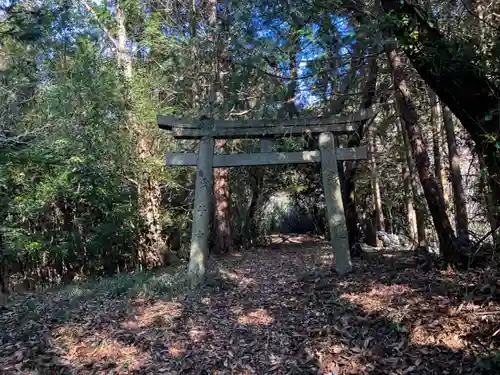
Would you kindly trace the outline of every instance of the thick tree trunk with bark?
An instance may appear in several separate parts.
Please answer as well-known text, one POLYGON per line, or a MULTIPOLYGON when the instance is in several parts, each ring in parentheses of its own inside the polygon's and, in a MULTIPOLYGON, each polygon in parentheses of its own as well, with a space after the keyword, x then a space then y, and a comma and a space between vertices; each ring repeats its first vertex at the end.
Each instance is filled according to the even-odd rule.
POLYGON ((416 166, 426 199, 440 243, 440 252, 446 260, 452 262, 456 260, 458 255, 458 250, 456 247, 456 238, 448 217, 444 200, 435 177, 431 170, 431 166, 425 143, 418 126, 418 116, 407 85, 404 70, 405 67, 395 49, 394 45, 386 45, 385 49, 391 68, 393 77, 396 101, 399 110, 401 115, 402 123, 408 134, 415 161, 416 166))
MULTIPOLYGON (((159 181, 147 172, 140 176, 138 189, 140 213, 144 221, 146 232, 141 239, 139 254, 142 264, 147 268, 155 267, 163 265, 166 260, 166 243, 162 235, 162 231, 160 217, 161 194, 159 181)), ((126 46, 128 37, 126 26, 126 17, 120 1, 116 1, 116 6, 117 34, 115 42, 117 62, 122 70, 125 83, 125 103, 128 108, 125 116, 127 124, 137 143, 136 149, 136 153, 140 162, 145 163, 154 156, 142 125, 135 121, 131 107, 133 98, 130 94, 130 90, 133 77, 133 64, 132 57, 126 46)))
POLYGON ((488 78, 486 73, 480 65, 476 63, 479 59, 474 52, 473 44, 445 37, 438 29, 432 26, 428 20, 433 19, 422 10, 408 0, 381 0, 385 12, 390 14, 398 20, 390 25, 394 33, 402 45, 403 50, 421 76, 425 81, 457 117, 468 132, 482 155, 488 168, 489 181, 495 208, 494 216, 496 221, 500 221, 500 162, 495 142, 499 140, 498 125, 500 121, 499 99, 500 95, 500 89, 488 78))
MULTIPOLYGON (((230 212, 230 200, 229 177, 229 168, 214 168, 213 180, 214 182, 215 210, 214 227, 214 252, 221 254, 230 252, 232 249, 232 236, 230 212)), ((222 149, 227 142, 224 140, 216 140, 216 149, 222 149)))
POLYGON ((458 152, 455 135, 452 113, 447 106, 443 106, 443 121, 445 130, 448 149, 448 154, 451 178, 453 193, 453 197, 455 212, 455 217, 457 236, 459 238, 467 243, 469 241, 467 205, 462 180, 462 176, 460 168, 460 156, 458 152))
MULTIPOLYGON (((224 88, 224 78, 229 68, 227 61, 224 56, 224 37, 228 30, 225 29, 226 23, 224 18, 217 8, 219 0, 210 0, 210 6, 209 23, 212 28, 218 30, 215 36, 214 59, 213 63, 214 71, 214 79, 211 85, 210 101, 213 108, 213 117, 223 117, 225 114, 226 95, 224 88)), ((232 237, 230 213, 229 168, 215 168, 213 177, 214 185, 215 210, 214 213, 214 251, 220 254, 232 251, 232 237)), ((227 141, 219 139, 216 143, 216 149, 222 149, 227 145, 227 141)))

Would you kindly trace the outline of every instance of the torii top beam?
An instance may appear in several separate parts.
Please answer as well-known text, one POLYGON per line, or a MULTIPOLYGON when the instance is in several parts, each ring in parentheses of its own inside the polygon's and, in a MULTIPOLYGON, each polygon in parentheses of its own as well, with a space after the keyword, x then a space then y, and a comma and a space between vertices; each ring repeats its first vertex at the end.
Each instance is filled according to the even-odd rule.
POLYGON ((353 133, 356 129, 355 124, 363 121, 368 120, 374 116, 374 112, 372 108, 358 111, 350 115, 342 116, 334 116, 326 118, 304 118, 281 120, 197 120, 191 121, 179 119, 169 116, 157 116, 157 121, 160 128, 166 130, 171 131, 174 138, 179 139, 199 139, 205 136, 210 136, 214 138, 259 138, 273 136, 298 136, 306 134, 318 134, 322 132, 330 132, 340 134, 353 133))

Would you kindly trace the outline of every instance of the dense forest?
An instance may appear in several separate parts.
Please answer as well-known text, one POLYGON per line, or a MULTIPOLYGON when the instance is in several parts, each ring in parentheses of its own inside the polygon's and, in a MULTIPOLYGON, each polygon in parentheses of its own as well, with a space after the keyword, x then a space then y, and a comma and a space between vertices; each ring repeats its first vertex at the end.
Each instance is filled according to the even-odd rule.
MULTIPOLYGON (((364 259, 362 254, 384 247, 406 247, 429 269, 497 269, 500 256, 500 2, 493 0, 302 0, 298 1, 180 0, 47 0, 43 1, 5 0, 0 5, 0 296, 71 283, 182 265, 189 259, 195 178, 194 167, 165 167, 165 152, 197 152, 197 140, 177 140, 157 126, 157 115, 188 119, 246 120, 324 118, 373 109, 374 117, 356 124, 355 133, 338 137, 340 147, 368 147, 368 160, 339 162, 339 169, 351 257, 364 259)), ((213 169, 214 201, 210 251, 214 258, 237 252, 257 258, 274 233, 291 233, 329 238, 320 164, 266 166, 213 169)), ((277 151, 318 150, 317 137, 278 137, 272 146, 277 151)), ((214 153, 259 152, 258 139, 218 139, 214 153)))
MULTIPOLYGON (((343 166, 343 193, 352 251, 359 252, 359 242, 377 246, 376 230, 405 235, 414 245, 439 247, 441 255, 453 263, 461 260, 471 244, 498 243, 499 204, 498 115, 498 27, 479 4, 390 2, 372 3, 354 2, 245 3, 216 1, 188 4, 180 2, 148 3, 129 1, 121 3, 54 2, 38 5, 21 1, 2 5, 1 103, 2 109, 1 180, 1 253, 4 284, 11 273, 28 282, 71 280, 76 276, 100 275, 141 268, 157 267, 187 256, 194 178, 191 168, 165 168, 164 153, 172 149, 195 150, 196 141, 176 141, 156 127, 156 114, 174 115, 186 118, 253 119, 332 116, 374 106, 378 114, 373 121, 361 124, 355 135, 339 140, 348 146, 368 145, 372 156, 367 162, 346 162, 343 166)), ((255 243, 284 220, 292 221, 296 231, 325 234, 324 207, 318 166, 215 169, 213 250, 216 254, 255 243), (274 204, 278 194, 288 197, 274 204)), ((220 140, 215 152, 243 152, 259 149, 253 140, 220 140)), ((278 150, 315 149, 315 139, 291 138, 278 141, 278 150)))

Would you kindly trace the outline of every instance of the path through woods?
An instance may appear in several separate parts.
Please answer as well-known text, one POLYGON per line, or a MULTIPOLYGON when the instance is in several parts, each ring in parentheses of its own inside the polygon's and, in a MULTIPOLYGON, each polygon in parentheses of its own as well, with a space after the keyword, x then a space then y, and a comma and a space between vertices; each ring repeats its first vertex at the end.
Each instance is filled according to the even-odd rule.
POLYGON ((499 348, 500 309, 489 281, 500 279, 491 270, 465 274, 435 270, 427 272, 415 267, 411 253, 385 253, 355 262, 355 272, 341 280, 331 270, 333 261, 327 244, 304 238, 291 238, 283 246, 236 253, 213 262, 218 273, 209 278, 208 284, 195 293, 182 294, 182 275, 185 269, 181 267, 176 274, 122 276, 95 284, 83 284, 41 294, 19 297, 0 312, 0 374, 331 374, 334 369, 340 374, 492 374, 499 370, 487 368, 499 348))

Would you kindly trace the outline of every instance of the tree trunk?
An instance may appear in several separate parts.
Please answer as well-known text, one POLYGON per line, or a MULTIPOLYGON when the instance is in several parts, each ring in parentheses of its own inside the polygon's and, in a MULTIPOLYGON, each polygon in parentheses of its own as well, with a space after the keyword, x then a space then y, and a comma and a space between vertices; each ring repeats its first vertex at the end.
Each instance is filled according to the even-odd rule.
POLYGON ((483 201, 485 205, 487 218, 492 232, 493 241, 496 246, 500 246, 500 234, 496 227, 500 224, 496 219, 494 210, 493 199, 491 192, 488 188, 488 181, 487 183, 488 175, 482 171, 486 170, 486 165, 484 159, 480 153, 476 153, 478 154, 478 158, 480 170, 480 181, 479 188, 481 193, 483 197, 483 201))
POLYGON ((445 202, 448 207, 447 180, 443 166, 441 154, 441 142, 442 144, 441 135, 441 107, 437 97, 433 91, 428 87, 428 93, 431 110, 431 121, 433 145, 434 167, 435 175, 445 202))
POLYGON ((427 213, 425 201, 420 189, 421 185, 417 174, 415 170, 415 160, 406 128, 402 128, 402 132, 405 148, 408 166, 408 168, 410 175, 411 188, 416 208, 415 212, 416 214, 417 229, 418 247, 425 247, 428 245, 426 233, 426 215, 427 213))
POLYGON ((386 205, 386 214, 384 214, 384 219, 385 231, 388 233, 393 234, 394 232, 393 225, 393 221, 392 208, 390 205, 386 205))
MULTIPOLYGON (((191 51, 191 55, 192 61, 196 61, 196 59, 198 52, 196 42, 192 42, 197 38, 197 30, 198 16, 196 0, 191 0, 189 11, 189 29, 190 37, 192 44, 191 51)), ((199 82, 194 78, 191 85, 192 105, 192 109, 198 109, 200 104, 200 97, 199 82)), ((198 64, 194 63, 191 67, 193 69, 192 76, 195 77, 199 77, 198 64)))
POLYGON ((252 175, 252 185, 251 189, 252 193, 250 204, 248 210, 247 220, 244 224, 243 237, 244 235, 244 245, 248 247, 253 244, 258 234, 257 227, 257 221, 258 203, 261 196, 261 191, 264 178, 264 171, 262 167, 255 167, 251 169, 255 172, 252 175))
POLYGON ((390 13, 397 18, 397 22, 391 22, 392 30, 401 43, 403 50, 409 58, 417 71, 424 80, 457 117, 468 132, 480 152, 484 156, 489 176, 488 180, 491 190, 495 208, 494 214, 496 223, 500 220, 500 166, 496 144, 498 140, 498 126, 500 119, 499 103, 500 89, 487 77, 486 73, 477 62, 480 58, 475 54, 473 44, 464 41, 446 37, 436 28, 430 25, 428 15, 408 0, 381 0, 385 12, 390 13))
POLYGON ((375 159, 375 155, 377 152, 376 129, 371 133, 370 146, 371 156, 370 155, 371 178, 371 182, 374 205, 375 212, 376 226, 377 231, 385 231, 385 223, 382 205, 382 200, 380 188, 380 184, 379 177, 377 169, 377 164, 375 159))
POLYGON ((425 143, 418 127, 418 116, 407 85, 404 73, 405 66, 401 61, 393 45, 386 45, 385 49, 391 68, 393 77, 396 101, 402 120, 402 124, 407 131, 415 159, 415 163, 424 192, 425 197, 428 205, 439 240, 441 253, 446 260, 452 262, 457 259, 456 239, 453 230, 446 212, 446 208, 444 200, 435 177, 431 170, 430 161, 425 143))
MULTIPOLYGON (((140 176, 138 189, 140 212, 146 228, 146 233, 142 236, 140 246, 141 248, 140 253, 141 263, 148 268, 160 266, 164 264, 165 260, 166 243, 162 235, 162 230, 160 218, 160 213, 161 193, 159 181, 148 172, 144 172, 142 176, 140 176)), ((117 62, 122 71, 124 77, 126 112, 125 117, 129 128, 133 136, 137 143, 136 149, 136 153, 141 163, 146 163, 154 156, 143 127, 135 121, 132 108, 132 97, 130 92, 133 75, 133 64, 132 57, 127 48, 127 40, 126 17, 120 1, 116 1, 116 8, 117 34, 115 42, 117 62)))
MULTIPOLYGON (((408 232, 410 240, 413 245, 419 244, 422 241, 425 245, 425 230, 424 226, 420 231, 418 229, 416 212, 414 206, 414 201, 415 197, 418 192, 414 192, 412 185, 412 183, 415 179, 413 168, 412 169, 413 163, 408 143, 401 125, 401 122, 398 118, 397 123, 398 131, 401 135, 403 139, 403 147, 401 150, 401 159, 403 182, 408 225, 408 232), (419 238, 418 233, 423 234, 423 238, 419 238)), ((422 219, 421 222, 423 224, 422 219)))
MULTIPOLYGON (((223 118, 225 114, 226 95, 224 88, 224 77, 228 70, 227 59, 224 58, 224 37, 228 30, 222 28, 227 24, 221 14, 217 10, 218 0, 211 0, 210 5, 209 24, 212 28, 217 30, 215 35, 214 62, 214 79, 211 85, 211 93, 210 98, 213 109, 213 117, 223 118)), ((214 215, 214 251, 220 254, 232 251, 232 237, 230 213, 229 168, 214 168, 214 188, 215 208, 214 215)), ((218 140, 216 143, 216 149, 221 149, 228 144, 226 140, 218 140)))
MULTIPOLYGON (((232 235, 230 213, 230 205, 229 172, 229 168, 214 168, 214 175, 213 179, 214 183, 215 208, 214 229, 214 251, 220 254, 227 253, 232 250, 232 235)), ((226 142, 225 140, 216 140, 216 148, 222 149, 226 142)))
MULTIPOLYGON (((162 228, 160 218, 161 196, 161 190, 159 181, 149 173, 145 172, 140 180, 139 197, 140 213, 145 223, 146 233, 142 237, 140 242, 141 250, 141 262, 147 268, 151 268, 161 266, 168 262, 166 242, 162 234, 162 228)), ((138 141, 137 150, 138 155, 141 161, 145 162, 152 157, 149 145, 144 136, 138 141)))
MULTIPOLYGON (((345 179, 343 192, 344 196, 346 221, 348 230, 349 245, 353 256, 358 255, 361 250, 358 245, 361 238, 361 234, 359 228, 358 216, 356 210, 355 187, 355 182, 357 175, 357 164, 353 161, 349 161, 345 163, 345 169, 344 173, 345 179)), ((372 106, 375 96, 378 73, 378 69, 377 58, 373 56, 369 58, 368 64, 366 84, 364 85, 363 90, 361 109, 366 109, 372 106)), ((360 147, 363 136, 365 121, 359 124, 354 135, 349 138, 348 147, 360 147)), ((367 243, 372 242, 376 242, 375 225, 368 225, 367 230, 371 233, 367 233, 367 243)), ((367 218, 369 221, 371 218, 367 218)))
POLYGON ((467 243, 469 240, 467 205, 462 180, 462 176, 460 168, 460 156, 458 153, 452 114, 447 106, 443 106, 443 121, 445 130, 448 149, 448 154, 454 202, 457 237, 467 243))
MULTIPOLYGON (((416 212, 414 207, 414 203, 413 196, 411 188, 411 177, 407 166, 403 160, 402 165, 402 170, 404 189, 405 199, 405 203, 407 215, 408 227, 408 232, 410 240, 413 245, 420 243, 419 239, 418 234, 419 233, 417 223, 416 212)), ((425 230, 424 231, 423 231, 425 236, 425 230)), ((423 239, 425 242, 425 237, 423 239)))
POLYGON ((2 229, 0 227, 0 306, 1 306, 5 298, 3 297, 9 293, 9 279, 7 259, 6 252, 4 237, 2 229))
POLYGON ((367 212, 364 216, 364 220, 366 232, 366 244, 373 247, 379 247, 382 245, 381 242, 377 236, 376 231, 377 231, 376 224, 376 213, 374 209, 374 205, 371 199, 367 204, 367 212))
POLYGON ((232 235, 230 215, 230 193, 228 179, 229 168, 214 168, 214 182, 215 206, 215 236, 214 251, 220 254, 227 253, 232 250, 232 235))
POLYGON ((470 38, 471 42, 475 44, 481 48, 484 37, 485 28, 489 27, 488 22, 484 23, 484 8, 485 10, 484 2, 480 0, 462 0, 462 5, 465 9, 465 21, 467 30, 467 34, 470 38))

